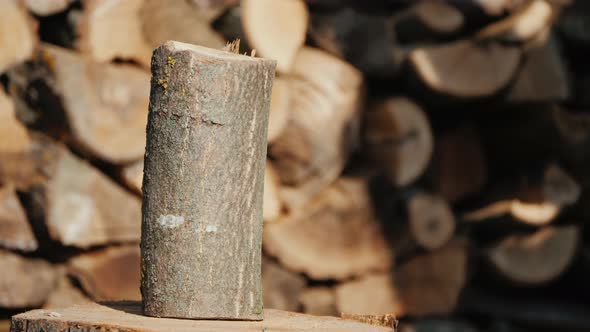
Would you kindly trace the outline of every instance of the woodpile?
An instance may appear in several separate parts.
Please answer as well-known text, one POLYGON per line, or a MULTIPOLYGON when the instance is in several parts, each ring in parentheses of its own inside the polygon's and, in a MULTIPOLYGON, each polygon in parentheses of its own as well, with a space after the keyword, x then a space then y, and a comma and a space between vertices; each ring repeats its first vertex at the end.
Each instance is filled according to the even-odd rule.
POLYGON ((590 6, 583 0, 368 1, 340 0, 6 0, 0 1, 0 266, 0 326, 9 315, 31 308, 51 308, 108 300, 139 300, 141 202, 152 49, 170 39, 221 49, 229 42, 235 51, 278 60, 269 113, 268 146, 264 184, 262 281, 266 308, 339 316, 390 327, 397 316, 401 331, 517 331, 524 329, 590 330, 586 281, 590 274, 590 243, 585 223, 590 217, 590 97, 590 6))

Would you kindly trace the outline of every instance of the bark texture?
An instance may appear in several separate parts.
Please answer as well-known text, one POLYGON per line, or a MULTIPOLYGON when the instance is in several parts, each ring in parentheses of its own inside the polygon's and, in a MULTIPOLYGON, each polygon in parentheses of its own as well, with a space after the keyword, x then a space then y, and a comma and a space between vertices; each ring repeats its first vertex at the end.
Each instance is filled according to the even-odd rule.
POLYGON ((262 320, 261 263, 262 210, 264 172, 266 151, 268 114, 275 62, 176 42, 168 42, 155 50, 152 61, 152 83, 148 124, 143 187, 142 258, 142 289, 144 313, 151 316, 164 317, 252 320, 262 320))

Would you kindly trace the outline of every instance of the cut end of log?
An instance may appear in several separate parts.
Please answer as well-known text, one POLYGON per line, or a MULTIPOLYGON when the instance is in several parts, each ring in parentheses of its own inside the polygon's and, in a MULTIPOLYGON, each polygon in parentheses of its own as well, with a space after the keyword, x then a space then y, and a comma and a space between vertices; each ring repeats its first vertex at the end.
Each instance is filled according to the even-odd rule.
POLYGON ((289 81, 278 76, 274 81, 269 112, 268 141, 269 143, 273 143, 282 133, 285 129, 288 123, 291 111, 290 108, 290 96, 291 94, 289 86, 289 81))
POLYGON ((0 186, 0 247, 28 252, 38 249, 38 243, 22 206, 18 198, 14 187, 10 185, 0 186))
POLYGON ((304 313, 319 316, 338 316, 338 311, 336 307, 336 302, 334 290, 332 288, 324 287, 314 287, 305 289, 301 294, 299 299, 304 313))
POLYGON ((443 33, 451 33, 461 28, 464 22, 464 18, 461 12, 450 4, 444 2, 439 0, 423 0, 417 4, 413 10, 414 12, 422 22, 435 31, 443 33))
POLYGON ((0 40, 2 40, 2 52, 0 52, 0 73, 2 73, 11 67, 32 57, 34 49, 38 42, 36 35, 37 26, 34 20, 28 14, 20 0, 5 0, 0 3, 0 12, 4 17, 0 22, 0 40))
POLYGON ((426 193, 418 193, 410 199, 408 206, 408 215, 411 233, 418 244, 426 249, 433 250, 441 247, 451 239, 455 228, 455 219, 450 207, 446 201, 442 197, 426 193))
POLYGON ((273 164, 267 160, 265 170, 264 188, 263 209, 263 220, 266 222, 271 222, 275 221, 280 217, 282 210, 282 202, 279 194, 280 182, 279 177, 274 168, 273 164))

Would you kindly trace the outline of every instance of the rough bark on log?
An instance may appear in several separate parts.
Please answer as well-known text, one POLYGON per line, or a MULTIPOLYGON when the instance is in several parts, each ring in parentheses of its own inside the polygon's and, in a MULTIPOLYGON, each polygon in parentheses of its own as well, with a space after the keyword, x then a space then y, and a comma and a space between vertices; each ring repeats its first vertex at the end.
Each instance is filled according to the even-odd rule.
POLYGON ((451 238, 455 229, 455 218, 449 205, 443 198, 438 195, 421 192, 410 198, 407 206, 410 232, 418 245, 429 250, 438 249, 447 243, 451 238))
POLYGON ((123 300, 141 300, 141 295, 139 290, 140 282, 140 253, 139 246, 135 245, 128 246, 112 246, 100 250, 82 254, 74 257, 69 260, 67 266, 68 274, 78 280, 84 290, 96 301, 123 300))
POLYGON ((63 11, 75 1, 73 0, 45 0, 41 1, 37 0, 26 0, 25 3, 28 9, 36 15, 41 16, 47 16, 56 14, 63 11))
POLYGON ((263 236, 263 245, 266 252, 275 257, 285 266, 294 271, 303 272, 313 279, 345 279, 352 276, 361 275, 369 271, 383 271, 389 269, 392 264, 391 253, 374 218, 365 180, 342 177, 324 191, 297 213, 271 224, 266 224, 263 236))
POLYGON ((304 289, 300 296, 299 300, 302 306, 302 310, 304 313, 318 316, 334 316, 338 315, 338 311, 336 307, 336 302, 334 290, 328 287, 313 287, 304 289))
POLYGON ((401 97, 395 97, 387 100, 377 106, 372 110, 366 113, 366 126, 364 135, 370 157, 377 162, 394 185, 399 186, 405 186, 417 179, 425 170, 431 158, 434 144, 430 125, 425 114, 418 105, 408 99, 401 97))
POLYGON ((143 190, 142 255, 142 290, 145 314, 153 316, 258 320, 262 318, 262 298, 260 283, 263 184, 268 114, 275 62, 176 42, 168 42, 155 50, 152 63, 152 79, 143 190), (165 268, 169 273, 162 275, 160 271, 165 268))
MULTIPOLYGON (((64 274, 58 281, 56 286, 49 295, 43 306, 44 309, 57 309, 69 307, 75 305, 89 304, 93 301, 87 297, 82 291, 73 284, 69 277, 64 274)), ((111 271, 111 273, 117 272, 119 271, 111 271)))
POLYGON ((279 137, 287 125, 290 117, 290 96, 291 94, 289 88, 288 80, 278 77, 274 81, 269 114, 268 138, 268 142, 271 143, 279 137))
POLYGON ((460 40, 443 45, 419 48, 411 52, 409 59, 414 69, 427 86, 437 92, 459 97, 471 98, 488 96, 497 92, 509 83, 518 67, 521 57, 520 48, 505 46, 492 42, 483 45, 467 40, 460 40))
POLYGON ((482 189, 486 182, 488 175, 488 171, 483 149, 479 135, 475 128, 469 127, 463 127, 435 138, 435 145, 433 161, 432 176, 433 185, 435 189, 439 194, 450 202, 455 202, 460 200, 466 196, 477 193, 482 189))
POLYGON ((278 264, 267 258, 263 258, 262 263, 262 278, 263 302, 265 308, 276 309, 288 311, 298 311, 299 303, 299 298, 306 284, 305 280, 302 276, 289 271, 285 269, 278 264))
POLYGON ((48 297, 58 281, 58 269, 41 259, 33 259, 25 258, 16 254, 6 251, 0 249, 0 264, 4 272, 0 274, 0 307, 12 309, 32 307, 40 307, 48 297))
POLYGON ((362 78, 360 72, 341 60, 319 50, 306 47, 299 51, 292 71, 293 75, 289 81, 291 106, 288 123, 285 129, 270 147, 270 153, 283 183, 292 186, 304 187, 308 198, 313 197, 339 176, 347 160, 351 150, 357 145, 358 136, 359 109, 361 101, 362 78))
POLYGON ((0 73, 4 72, 11 67, 30 58, 33 54, 34 48, 38 42, 36 34, 37 25, 28 14, 22 3, 18 0, 5 0, 0 3, 0 12, 4 18, 0 22, 0 38, 2 41, 2 52, 0 52, 0 73))
POLYGON ((514 282, 529 285, 541 284, 551 281, 561 275, 568 267, 575 257, 580 239, 579 229, 574 225, 561 227, 546 227, 530 235, 513 235, 506 238, 489 251, 488 258, 501 274, 514 282))
POLYGON ((18 250, 27 252, 37 250, 38 244, 24 210, 17 196, 15 188, 11 185, 0 186, 0 247, 14 250, 18 250))
POLYGON ((277 71, 287 73, 291 71, 297 53, 304 43, 309 19, 309 14, 305 3, 301 0, 286 0, 282 1, 268 0, 243 0, 241 3, 241 12, 242 26, 249 45, 263 56, 277 61, 277 71))
POLYGON ((310 332, 333 331, 368 332, 392 332, 391 328, 379 327, 333 317, 318 317, 269 309, 264 311, 265 321, 253 322, 219 320, 154 319, 141 314, 141 305, 136 302, 122 302, 104 305, 95 304, 76 306, 64 309, 50 310, 34 310, 14 316, 12 320, 11 332, 43 331, 48 332, 87 330, 96 329, 110 331, 158 332, 179 331, 205 332, 216 331, 250 332, 271 331, 288 331, 294 328, 310 332))
POLYGON ((19 118, 33 126, 40 127, 58 128, 56 135, 63 135, 64 129, 70 130, 72 143, 93 156, 112 163, 120 163, 140 159, 144 152, 145 142, 145 130, 149 97, 149 74, 132 66, 121 64, 99 64, 88 60, 72 51, 45 44, 32 62, 18 67, 9 73, 12 85, 19 118))
POLYGON ((31 187, 31 189, 23 194, 23 201, 31 222, 45 228, 52 239, 66 246, 87 247, 119 242, 137 242, 140 237, 141 209, 139 200, 133 195, 127 192, 86 162, 73 155, 64 147, 45 138, 37 137, 34 142, 33 155, 43 173, 44 181, 31 187))

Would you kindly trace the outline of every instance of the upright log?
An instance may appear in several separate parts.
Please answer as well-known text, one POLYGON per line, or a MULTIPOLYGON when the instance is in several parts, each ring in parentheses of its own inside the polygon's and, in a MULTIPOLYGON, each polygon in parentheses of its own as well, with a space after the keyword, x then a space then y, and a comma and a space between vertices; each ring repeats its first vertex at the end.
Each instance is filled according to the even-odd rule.
POLYGON ((152 82, 143 187, 142 258, 142 291, 145 315, 164 317, 258 320, 262 319, 261 266, 262 207, 268 112, 275 65, 272 61, 176 42, 168 42, 155 50, 152 62, 152 82))

